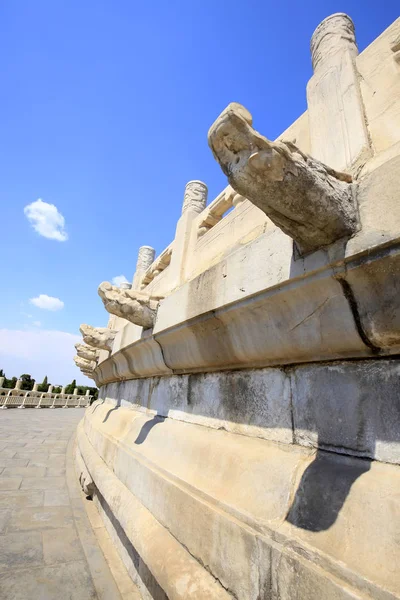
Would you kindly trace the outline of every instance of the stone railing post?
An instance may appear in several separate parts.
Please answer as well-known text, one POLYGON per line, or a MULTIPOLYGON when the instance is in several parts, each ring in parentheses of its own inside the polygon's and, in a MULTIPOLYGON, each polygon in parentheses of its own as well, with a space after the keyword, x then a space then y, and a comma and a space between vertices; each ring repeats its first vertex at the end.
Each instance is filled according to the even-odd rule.
POLYGON ((0 377, 0 388, 3 388, 3 384, 4 384, 5 377, 0 377))
POLYGON ((32 390, 34 392, 38 391, 38 389, 39 383, 35 383, 32 390))
POLYGON ((359 82, 359 78, 355 59, 358 53, 353 22, 345 13, 337 13, 326 18, 316 29, 311 40, 311 51, 314 73, 307 86, 307 94, 311 147, 311 155, 327 165, 340 171, 346 170, 356 173, 371 155, 371 150, 359 82))
POLYGON ((51 394, 53 391, 54 386, 53 385, 49 385, 49 387, 47 393, 51 394))
POLYGON ((40 397, 38 405, 34 408, 39 409, 41 409, 41 403, 43 396, 44 398, 45 393, 42 393, 40 397))
POLYGON ((6 409, 8 408, 7 404, 8 400, 12 393, 12 391, 11 389, 8 393, 4 403, 1 407, 1 409, 6 409))
POLYGON ((65 395, 65 389, 66 389, 64 385, 61 389, 61 395, 65 395))
POLYGON ((146 271, 150 267, 154 260, 155 256, 155 249, 149 246, 141 246, 139 249, 138 256, 135 273, 133 278, 132 289, 136 290, 140 290, 141 286, 141 281, 146 271))
POLYGON ((27 396, 29 392, 27 391, 25 394, 23 401, 21 405, 16 408, 20 409, 25 409, 25 405, 27 396))
POLYGON ((59 395, 56 394, 53 399, 53 402, 51 406, 50 405, 50 409, 55 409, 55 402, 56 400, 59 395))
POLYGON ((170 265, 171 281, 172 289, 182 284, 185 279, 185 268, 188 262, 188 253, 190 242, 193 220, 206 208, 208 190, 206 184, 200 181, 190 181, 186 184, 181 216, 177 224, 170 265))
POLYGON ((78 395, 78 388, 74 388, 73 395, 78 395))
POLYGON ((15 390, 20 390, 22 385, 22 380, 18 379, 15 385, 15 390))

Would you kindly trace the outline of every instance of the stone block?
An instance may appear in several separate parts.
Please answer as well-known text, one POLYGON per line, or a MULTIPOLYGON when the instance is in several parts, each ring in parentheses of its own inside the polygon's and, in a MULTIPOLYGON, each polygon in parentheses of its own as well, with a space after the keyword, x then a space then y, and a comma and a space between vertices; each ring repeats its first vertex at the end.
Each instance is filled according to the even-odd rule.
POLYGON ((299 444, 323 448, 337 452, 356 455, 393 463, 400 463, 400 363, 396 360, 382 359, 380 360, 356 361, 320 365, 316 364, 295 367, 292 371, 292 396, 295 438, 295 442, 299 444))

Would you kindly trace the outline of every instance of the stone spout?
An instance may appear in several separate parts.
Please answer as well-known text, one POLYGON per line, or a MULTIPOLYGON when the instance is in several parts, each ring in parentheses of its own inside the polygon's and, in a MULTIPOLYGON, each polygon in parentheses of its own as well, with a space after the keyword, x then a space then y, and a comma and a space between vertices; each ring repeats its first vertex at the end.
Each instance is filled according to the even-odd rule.
POLYGON ((86 324, 82 324, 80 327, 80 331, 83 337, 84 342, 88 345, 94 348, 106 350, 111 352, 113 343, 117 332, 114 330, 106 328, 96 328, 86 324))
POLYGON ((294 239, 300 253, 305 254, 326 246, 341 238, 353 236, 358 227, 358 212, 350 175, 336 171, 304 153, 290 142, 272 142, 252 128, 252 115, 241 104, 231 103, 221 114, 209 130, 208 138, 210 147, 233 189, 256 205, 285 233, 294 239))
POLYGON ((98 350, 96 350, 85 344, 77 343, 75 347, 77 351, 77 355, 82 358, 91 361, 96 361, 99 355, 99 354, 98 350))
POLYGON ((112 285, 108 282, 104 282, 99 285, 98 292, 106 309, 110 313, 127 320, 146 329, 153 327, 155 321, 156 313, 161 296, 151 296, 145 293, 136 291, 131 289, 122 289, 112 285))
POLYGON ((77 367, 81 369, 84 369, 88 371, 93 371, 96 367, 96 362, 87 360, 78 356, 74 356, 74 361, 77 367))

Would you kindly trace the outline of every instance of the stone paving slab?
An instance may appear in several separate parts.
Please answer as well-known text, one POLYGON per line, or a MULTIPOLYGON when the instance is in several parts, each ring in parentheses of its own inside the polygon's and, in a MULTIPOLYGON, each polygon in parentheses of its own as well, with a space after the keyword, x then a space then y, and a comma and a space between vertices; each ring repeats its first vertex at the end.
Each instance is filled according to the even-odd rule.
POLYGON ((29 598, 41 600, 122 600, 121 595, 87 518, 84 504, 73 468, 71 437, 84 413, 84 409, 52 410, 10 410, 0 412, 0 600, 25 600, 29 598))

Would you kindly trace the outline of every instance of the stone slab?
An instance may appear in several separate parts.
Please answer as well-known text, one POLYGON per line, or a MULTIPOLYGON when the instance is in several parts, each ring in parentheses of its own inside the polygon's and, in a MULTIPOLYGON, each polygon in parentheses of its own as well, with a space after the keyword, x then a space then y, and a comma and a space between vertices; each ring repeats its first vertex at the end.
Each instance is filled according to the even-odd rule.
POLYGON ((11 600, 25 600, 32 598, 43 600, 95 600, 97 595, 85 561, 76 562, 49 567, 23 570, 20 572, 12 571, 0 575, 0 587, 4 599, 11 600))
POLYGON ((21 489, 43 490, 65 488, 65 479, 62 477, 25 477, 22 482, 21 489))
POLYGON ((22 480, 22 477, 3 477, 5 478, 0 478, 0 490, 16 490, 20 488, 22 480))
POLYGON ((32 507, 43 506, 44 498, 44 491, 31 491, 11 490, 9 491, 4 491, 0 492, 0 508, 6 508, 11 506, 14 508, 32 507))
POLYGON ((44 506, 48 507, 49 506, 69 506, 69 497, 65 490, 55 490, 51 489, 44 491, 44 506))
POLYGON ((46 469, 42 467, 6 467, 2 473, 2 477, 14 477, 18 476, 25 477, 44 477, 46 474, 46 469))
POLYGON ((42 532, 43 540, 43 550, 45 563, 49 565, 57 563, 70 562, 78 560, 84 560, 84 554, 75 528, 60 528, 42 532))
POLYGON ((10 533, 0 536, 0 572, 4 571, 8 573, 20 568, 24 569, 43 564, 43 557, 42 534, 39 532, 24 532, 22 533, 10 533))
POLYGON ((71 527, 73 524, 73 518, 70 506, 51 507, 29 507, 15 510, 11 516, 8 526, 8 532, 39 529, 41 530, 71 527))

